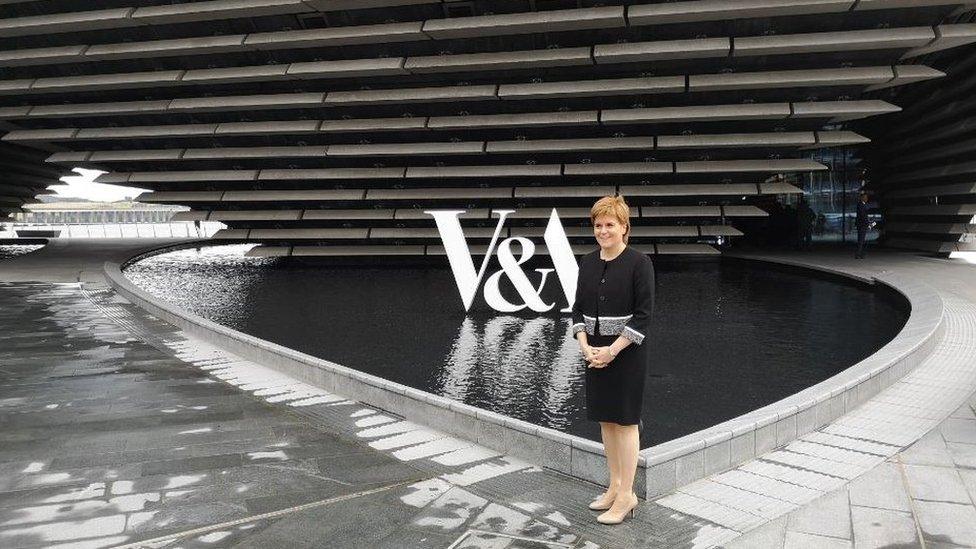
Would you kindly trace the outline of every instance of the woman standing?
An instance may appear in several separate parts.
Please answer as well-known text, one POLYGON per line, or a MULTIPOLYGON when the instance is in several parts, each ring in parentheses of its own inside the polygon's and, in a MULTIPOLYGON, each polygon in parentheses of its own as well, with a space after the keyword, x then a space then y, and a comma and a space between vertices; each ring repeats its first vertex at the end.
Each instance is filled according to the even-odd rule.
POLYGON ((639 450, 639 428, 648 355, 647 346, 642 344, 648 331, 654 302, 654 270, 650 257, 627 246, 630 231, 629 208, 622 196, 600 198, 591 209, 591 219, 599 249, 584 256, 581 261, 573 310, 573 332, 588 363, 585 379, 587 414, 588 419, 599 422, 608 465, 610 482, 607 491, 589 505, 592 510, 606 510, 596 519, 602 524, 620 524, 628 514, 632 516, 639 501, 633 489, 639 450))

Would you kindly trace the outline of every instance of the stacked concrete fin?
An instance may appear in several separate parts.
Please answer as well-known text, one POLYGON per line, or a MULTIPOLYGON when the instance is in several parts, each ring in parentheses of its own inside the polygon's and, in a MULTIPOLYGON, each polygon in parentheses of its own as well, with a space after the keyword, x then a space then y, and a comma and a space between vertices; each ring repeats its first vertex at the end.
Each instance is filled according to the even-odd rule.
POLYGON ((108 171, 99 181, 146 188, 142 201, 190 206, 177 219, 221 221, 227 225, 215 238, 260 243, 253 255, 443 255, 430 209, 465 210, 461 218, 474 253, 485 251, 499 210, 515 210, 502 235, 540 236, 552 208, 557 208, 575 250, 592 248, 587 207, 599 196, 620 193, 633 205, 633 244, 648 253, 716 253, 713 245, 741 236, 766 215, 763 206, 780 195, 800 192, 797 181, 827 167, 810 159, 813 148, 860 146, 870 140, 847 126, 850 122, 899 111, 898 105, 869 95, 945 76, 916 59, 976 41, 976 31, 971 24, 949 22, 960 3, 934 0, 707 0, 593 6, 588 2, 511 2, 407 0, 214 0, 190 2, 104 0, 96 7, 76 0, 0 1, 0 129, 6 150, 24 151, 16 162, 43 174, 81 166, 108 171))
MULTIPOLYGON (((976 65, 976 48, 969 46, 938 52, 925 51, 918 61, 938 68, 948 75, 937 86, 924 84, 911 88, 888 90, 874 94, 903 105, 904 111, 873 123, 865 121, 862 128, 865 133, 877 137, 865 153, 871 167, 870 185, 878 191, 885 219, 886 244, 895 247, 917 249, 944 255, 957 251, 976 251, 976 80, 973 76, 976 65)), ((976 12, 963 9, 954 15, 948 28, 968 28, 976 26, 976 12)), ((943 39, 953 39, 951 32, 943 39)))

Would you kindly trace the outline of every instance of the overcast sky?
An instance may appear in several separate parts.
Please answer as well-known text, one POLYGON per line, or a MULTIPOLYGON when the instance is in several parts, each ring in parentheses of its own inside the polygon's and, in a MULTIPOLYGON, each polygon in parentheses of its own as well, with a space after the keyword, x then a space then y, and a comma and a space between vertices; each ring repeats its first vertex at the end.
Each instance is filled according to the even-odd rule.
POLYGON ((81 168, 72 168, 74 172, 80 175, 62 177, 61 180, 67 184, 50 186, 59 196, 83 198, 90 200, 108 202, 122 200, 135 197, 146 189, 96 183, 92 182, 97 176, 106 172, 81 168))

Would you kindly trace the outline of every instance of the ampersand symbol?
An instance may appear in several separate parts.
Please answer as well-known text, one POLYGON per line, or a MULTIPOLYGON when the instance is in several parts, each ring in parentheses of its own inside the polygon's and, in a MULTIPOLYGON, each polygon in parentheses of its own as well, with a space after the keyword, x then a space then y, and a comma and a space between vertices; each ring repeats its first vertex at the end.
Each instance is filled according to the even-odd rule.
POLYGON ((493 308, 501 312, 517 312, 527 307, 536 312, 545 312, 550 310, 556 305, 543 302, 540 295, 548 276, 555 269, 534 269, 543 276, 537 289, 533 286, 521 266, 535 254, 535 244, 526 237, 512 237, 501 242, 498 247, 497 254, 501 270, 491 275, 485 283, 484 293, 486 302, 493 308), (501 295, 499 285, 500 279, 503 274, 509 279, 523 300, 521 304, 510 303, 501 295), (521 255, 517 260, 510 247, 514 240, 521 245, 521 255))

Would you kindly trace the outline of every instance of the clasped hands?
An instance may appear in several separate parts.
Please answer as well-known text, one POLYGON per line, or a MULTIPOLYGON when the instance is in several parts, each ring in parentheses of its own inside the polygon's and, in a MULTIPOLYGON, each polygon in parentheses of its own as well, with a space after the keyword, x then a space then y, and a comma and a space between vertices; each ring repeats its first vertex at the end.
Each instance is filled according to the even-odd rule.
POLYGON ((605 368, 614 358, 610 353, 610 346, 598 347, 594 347, 587 344, 581 345, 581 350, 585 359, 588 363, 587 367, 598 368, 605 368))

